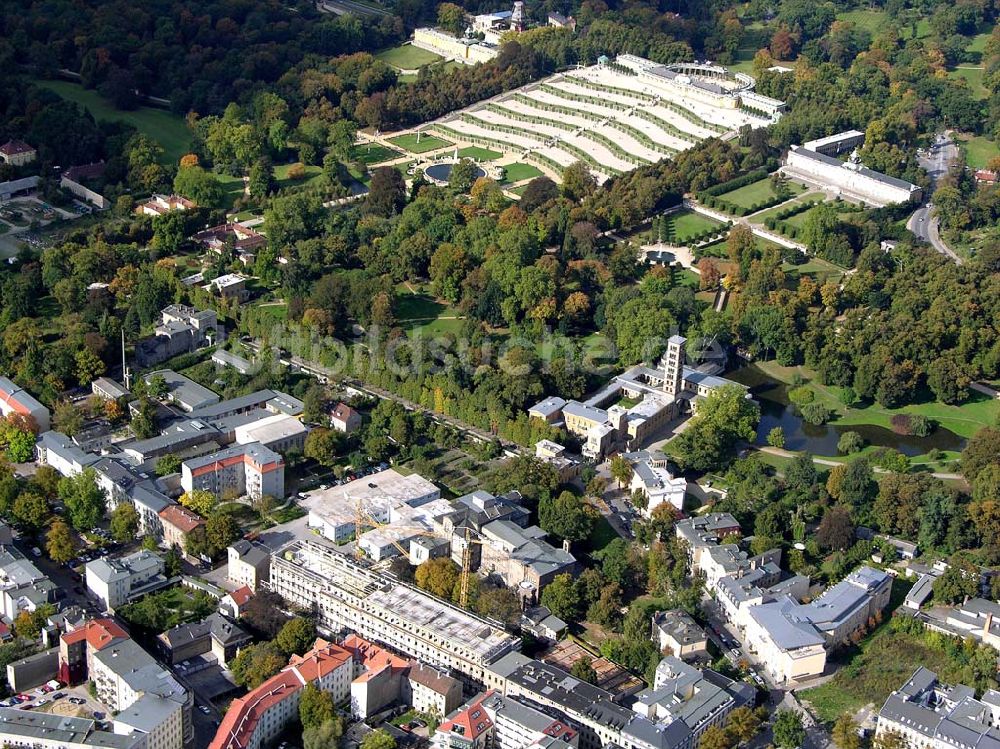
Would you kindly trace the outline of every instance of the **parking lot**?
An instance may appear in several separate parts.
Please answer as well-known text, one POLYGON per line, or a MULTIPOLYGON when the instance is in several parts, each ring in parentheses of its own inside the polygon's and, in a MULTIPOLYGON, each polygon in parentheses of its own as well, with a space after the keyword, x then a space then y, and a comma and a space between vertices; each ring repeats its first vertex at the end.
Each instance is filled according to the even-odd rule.
MULTIPOLYGON (((75 687, 64 687, 57 689, 53 689, 45 693, 41 687, 14 697, 28 696, 32 699, 11 706, 24 710, 53 714, 68 717, 79 717, 100 720, 110 719, 107 708, 89 695, 86 685, 79 685, 75 687)), ((1 704, 8 706, 9 700, 1 704)))

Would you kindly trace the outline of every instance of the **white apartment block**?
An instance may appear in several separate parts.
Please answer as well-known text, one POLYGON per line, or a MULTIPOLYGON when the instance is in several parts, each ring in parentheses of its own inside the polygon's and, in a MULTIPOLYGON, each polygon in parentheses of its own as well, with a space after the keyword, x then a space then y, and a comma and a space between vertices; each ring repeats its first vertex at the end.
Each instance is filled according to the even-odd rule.
POLYGON ((102 558, 87 563, 85 580, 88 588, 109 612, 127 603, 136 597, 163 585, 167 582, 163 575, 165 567, 163 560, 153 552, 143 550, 119 559, 102 558))
POLYGON ((98 730, 95 720, 4 707, 0 709, 0 740, 3 746, 18 749, 145 749, 147 745, 147 736, 134 732, 124 735, 98 730))
POLYGON ((747 646, 756 653, 761 663, 775 681, 783 682, 821 675, 825 667, 827 648, 847 642, 851 634, 863 627, 888 604, 893 578, 884 572, 863 565, 808 604, 801 604, 789 595, 750 608, 745 634, 747 646))
POLYGON ((506 632, 500 624, 472 614, 425 592, 363 567, 347 557, 319 543, 304 540, 295 542, 272 557, 269 587, 290 602, 316 611, 318 626, 329 632, 349 631, 442 669, 457 672, 472 683, 483 683, 488 665, 499 657, 518 648, 521 640, 506 632))
POLYGON ((976 700, 974 688, 963 685, 950 686, 939 683, 935 673, 920 666, 910 679, 887 698, 877 717, 876 738, 882 738, 893 733, 901 738, 908 749, 995 749, 1000 748, 1000 692, 989 688, 976 700))

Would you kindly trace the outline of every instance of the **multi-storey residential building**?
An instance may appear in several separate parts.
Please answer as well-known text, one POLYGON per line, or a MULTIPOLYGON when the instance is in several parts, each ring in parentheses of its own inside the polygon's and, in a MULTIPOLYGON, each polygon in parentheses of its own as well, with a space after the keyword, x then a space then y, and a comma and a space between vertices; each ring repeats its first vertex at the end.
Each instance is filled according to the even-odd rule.
POLYGON ((165 662, 174 665, 202 654, 211 653, 220 665, 228 664, 239 652, 244 647, 252 643, 252 637, 237 624, 219 613, 214 613, 199 621, 179 625, 158 635, 158 646, 164 657, 165 662))
POLYGON ((107 611, 112 611, 139 596, 155 590, 169 583, 164 574, 165 566, 162 558, 150 551, 142 550, 118 559, 102 558, 87 563, 85 579, 88 588, 107 611))
POLYGON ((447 716, 438 729, 433 738, 434 749, 484 749, 487 745, 497 749, 524 749, 547 739, 557 739, 569 747, 576 747, 579 743, 578 734, 567 721, 550 715, 525 701, 505 696, 494 689, 477 696, 447 716))
POLYGON ((158 513, 161 522, 163 534, 163 543, 167 548, 176 547, 183 551, 186 547, 186 542, 189 535, 205 525, 205 520, 188 509, 176 504, 172 504, 158 513))
POLYGON ((100 460, 100 456, 89 453, 83 450, 64 434, 54 431, 46 431, 39 436, 36 445, 36 457, 39 464, 49 465, 64 476, 73 476, 82 473, 85 468, 94 464, 100 460))
POLYGON ((256 500, 266 494, 279 499, 284 499, 284 460, 280 455, 257 442, 231 447, 212 454, 187 460, 182 463, 181 484, 185 491, 206 490, 220 497, 230 496, 237 497, 244 495, 256 500))
POLYGON ((161 310, 161 323, 157 327, 153 336, 139 341, 135 347, 136 361, 140 367, 151 367, 179 354, 192 351, 211 342, 219 340, 221 330, 214 310, 199 310, 182 305, 171 305, 161 310))
POLYGON ((146 746, 146 735, 133 731, 126 735, 120 735, 113 732, 99 730, 95 720, 5 707, 0 709, 0 740, 3 746, 19 749, 142 749, 146 746))
POLYGON ((517 590, 525 600, 536 602, 544 588, 559 574, 572 573, 576 568, 576 558, 565 548, 554 547, 545 540, 546 533, 538 526, 523 528, 509 521, 498 520, 482 526, 481 535, 483 539, 480 569, 484 574, 494 574, 499 576, 507 586, 517 590))
POLYGON ((460 673, 466 681, 482 683, 490 662, 519 647, 519 639, 507 633, 500 624, 472 614, 425 592, 363 567, 344 555, 316 542, 301 540, 293 543, 272 558, 269 587, 293 604, 312 609, 316 612, 318 626, 329 632, 350 631, 439 668, 460 673))
POLYGON ((13 166, 23 166, 35 160, 37 156, 37 150, 26 142, 13 138, 0 146, 0 161, 13 166))
POLYGON ((628 488, 633 492, 640 491, 647 497, 647 504, 641 511, 648 518, 658 506, 666 504, 679 511, 683 510, 687 486, 685 477, 671 473, 667 457, 662 452, 641 450, 637 452, 624 454, 624 458, 628 460, 632 467, 632 477, 628 488))
POLYGON ((827 648, 845 643, 853 633, 865 626, 888 605, 893 578, 886 572, 862 566, 808 604, 801 604, 787 594, 774 601, 751 607, 748 611, 745 643, 759 658, 763 666, 776 681, 794 680, 822 674, 825 667, 827 648))
POLYGON ((709 549, 718 545, 725 538, 740 534, 741 529, 737 520, 730 513, 710 513, 678 521, 675 526, 675 532, 678 538, 686 543, 688 551, 692 574, 702 571, 702 555, 709 549))
POLYGON ((722 726, 730 712, 740 706, 753 705, 755 689, 745 682, 733 680, 709 669, 700 670, 685 663, 676 657, 668 656, 661 661, 657 668, 653 687, 638 694, 633 709, 638 713, 662 725, 672 725, 679 721, 691 733, 688 741, 696 745, 700 737, 710 726, 722 726))
POLYGON ((707 636, 704 629, 699 626, 690 615, 681 610, 672 610, 653 613, 652 618, 652 640, 661 652, 667 650, 676 657, 682 658, 705 654, 707 650, 707 636))
POLYGON ((228 547, 228 580, 238 586, 245 586, 255 593, 262 584, 268 580, 271 562, 271 555, 268 549, 261 544, 241 538, 228 547))
POLYGON ((14 621, 21 611, 33 612, 41 605, 55 602, 58 587, 13 545, 4 545, 0 551, 0 608, 4 617, 9 621, 14 621))
POLYGON ((906 683, 888 697, 877 716, 876 738, 884 740, 894 736, 902 740, 902 745, 911 749, 995 749, 1000 746, 1000 692, 989 688, 976 700, 974 688, 963 685, 950 686, 939 683, 937 674, 920 666, 906 683))
POLYGON ((8 378, 0 376, 0 415, 6 416, 16 414, 33 420, 37 433, 47 432, 50 427, 50 411, 36 399, 8 378))
POLYGON ((313 684, 318 688, 331 694, 335 703, 343 703, 349 698, 354 669, 351 653, 340 646, 318 639, 311 651, 302 656, 293 655, 287 667, 246 695, 234 701, 221 722, 209 749, 259 749, 270 744, 290 724, 298 720, 298 711, 302 690, 306 684, 313 684))
POLYGON ((439 716, 446 716, 461 703, 463 691, 461 682, 438 669, 419 662, 411 666, 407 675, 410 703, 417 712, 439 716))
POLYGON ((193 741, 193 725, 191 720, 192 696, 171 674, 140 647, 111 618, 87 621, 80 627, 69 631, 60 637, 59 667, 60 679, 70 684, 80 683, 88 679, 93 683, 97 698, 113 712, 114 732, 126 735, 134 732, 145 735, 145 749, 180 749, 193 741))

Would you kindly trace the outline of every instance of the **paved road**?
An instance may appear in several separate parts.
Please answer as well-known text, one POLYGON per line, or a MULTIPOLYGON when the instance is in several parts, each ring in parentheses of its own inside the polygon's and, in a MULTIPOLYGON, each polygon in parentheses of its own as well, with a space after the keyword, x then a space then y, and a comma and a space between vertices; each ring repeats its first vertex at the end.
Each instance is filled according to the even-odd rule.
MULTIPOLYGON (((939 252, 958 264, 962 264, 962 259, 944 243, 939 234, 939 219, 934 213, 933 205, 928 201, 913 213, 907 223, 907 228, 919 239, 930 244, 939 252)), ((936 136, 934 146, 918 158, 920 164, 928 173, 935 187, 941 178, 945 177, 958 154, 958 147, 951 138, 950 131, 936 136)))

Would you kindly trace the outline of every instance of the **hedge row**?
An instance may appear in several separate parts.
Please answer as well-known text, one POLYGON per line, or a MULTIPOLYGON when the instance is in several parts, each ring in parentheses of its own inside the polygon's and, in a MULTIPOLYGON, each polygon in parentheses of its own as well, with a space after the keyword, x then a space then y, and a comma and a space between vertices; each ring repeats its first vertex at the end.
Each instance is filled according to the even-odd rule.
POLYGON ((590 89, 630 97, 647 104, 651 103, 656 99, 653 96, 623 88, 594 82, 587 79, 568 76, 564 79, 571 83, 590 89))
POLYGON ((467 134, 450 127, 438 124, 434 129, 453 138, 462 140, 478 146, 493 148, 503 151, 513 151, 520 150, 507 142, 476 135, 467 134))
POLYGON ((673 156, 678 153, 677 149, 655 142, 651 137, 631 125, 622 122, 612 121, 607 124, 613 128, 625 133, 638 142, 657 152, 673 156))
POLYGON ((571 93, 547 84, 542 84, 538 87, 543 91, 559 98, 580 102, 618 111, 625 111, 631 108, 625 105, 595 97, 571 93))
POLYGON ((550 126, 569 131, 574 130, 575 127, 565 122, 519 112, 513 110, 509 110, 495 103, 491 103, 486 106, 487 110, 518 121, 550 126))
POLYGON ((679 139, 692 144, 699 142, 701 138, 693 134, 681 130, 672 123, 648 111, 638 109, 633 113, 637 116, 655 125, 665 132, 670 134, 679 139))
POLYGON ((613 154, 622 160, 637 166, 645 165, 651 163, 648 159, 628 152, 619 145, 606 136, 601 133, 590 131, 583 131, 580 136, 588 138, 602 144, 613 154))
POLYGON ((563 114, 577 116, 591 121, 598 122, 605 118, 596 114, 575 108, 537 100, 520 93, 516 93, 513 97, 515 100, 537 109, 548 112, 555 112, 563 114))
POLYGON ((753 204, 748 207, 736 204, 724 198, 710 195, 701 195, 700 200, 706 207, 723 211, 732 215, 743 217, 771 207, 780 203, 787 199, 787 197, 775 196, 773 198, 753 204))

